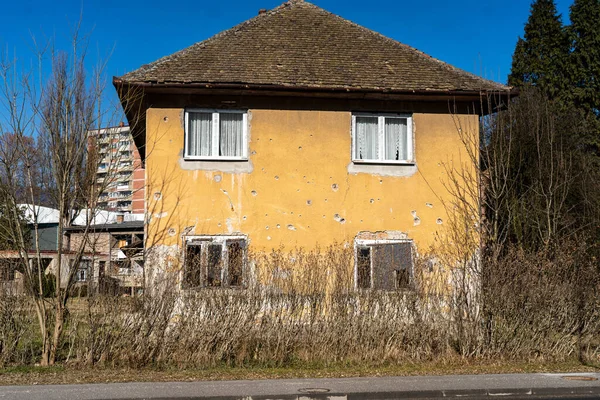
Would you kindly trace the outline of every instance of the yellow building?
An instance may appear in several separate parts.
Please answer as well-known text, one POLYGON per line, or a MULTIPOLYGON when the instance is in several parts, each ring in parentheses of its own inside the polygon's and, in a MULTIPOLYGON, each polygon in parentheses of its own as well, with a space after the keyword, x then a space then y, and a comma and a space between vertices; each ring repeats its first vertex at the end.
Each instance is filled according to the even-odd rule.
POLYGON ((354 286, 392 289, 410 284, 414 252, 427 250, 446 227, 451 193, 448 189, 448 166, 472 166, 468 145, 477 145, 480 104, 509 88, 458 69, 301 0, 292 0, 200 43, 114 79, 146 167, 148 227, 146 248, 159 257, 145 264, 179 272, 181 266, 184 287, 239 286, 248 280, 247 252, 266 252, 282 247, 311 249, 344 242, 354 249, 354 286))

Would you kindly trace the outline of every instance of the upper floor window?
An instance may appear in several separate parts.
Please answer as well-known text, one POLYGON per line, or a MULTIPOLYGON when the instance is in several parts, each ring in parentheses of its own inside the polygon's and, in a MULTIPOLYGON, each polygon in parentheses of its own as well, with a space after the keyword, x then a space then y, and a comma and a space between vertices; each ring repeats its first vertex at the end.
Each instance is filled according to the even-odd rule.
POLYGON ((193 159, 247 160, 247 112, 238 110, 219 110, 191 109, 186 111, 185 118, 185 158, 193 159))
POLYGON ((361 114, 357 113, 352 115, 353 157, 353 162, 392 163, 414 163, 413 146, 412 123, 412 116, 403 114, 361 114))

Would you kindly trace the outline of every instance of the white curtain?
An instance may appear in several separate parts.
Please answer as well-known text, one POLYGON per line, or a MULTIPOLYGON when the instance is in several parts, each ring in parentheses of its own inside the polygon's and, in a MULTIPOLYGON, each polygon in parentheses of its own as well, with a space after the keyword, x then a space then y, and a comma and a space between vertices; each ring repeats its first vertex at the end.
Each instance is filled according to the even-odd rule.
POLYGON ((188 155, 193 156, 211 156, 212 140, 212 113, 189 113, 188 120, 189 125, 188 134, 189 135, 188 140, 188 155))
POLYGON ((355 158, 365 160, 378 160, 378 117, 356 117, 356 153, 355 158))
POLYGON ((243 156, 243 114, 239 113, 222 113, 219 115, 220 121, 220 156, 239 157, 243 156))
POLYGON ((406 119, 400 118, 385 118, 385 160, 408 160, 407 137, 407 123, 406 119))

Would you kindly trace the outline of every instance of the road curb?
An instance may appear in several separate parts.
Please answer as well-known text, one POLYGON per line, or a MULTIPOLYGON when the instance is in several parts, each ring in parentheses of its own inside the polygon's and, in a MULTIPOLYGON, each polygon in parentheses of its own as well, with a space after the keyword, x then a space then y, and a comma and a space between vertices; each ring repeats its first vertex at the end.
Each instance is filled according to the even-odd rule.
MULTIPOLYGON (((192 397, 188 396, 163 398, 152 398, 152 400, 197 400, 201 399, 222 400, 369 400, 447 398, 480 398, 484 397, 495 398, 529 398, 538 398, 546 396, 574 396, 582 398, 600 398, 600 387, 557 387, 553 388, 513 388, 487 390, 483 389, 459 390, 439 390, 372 392, 340 393, 305 393, 278 395, 234 396, 204 396, 200 394, 192 397)), ((133 398, 124 400, 142 400, 147 398, 133 398)))

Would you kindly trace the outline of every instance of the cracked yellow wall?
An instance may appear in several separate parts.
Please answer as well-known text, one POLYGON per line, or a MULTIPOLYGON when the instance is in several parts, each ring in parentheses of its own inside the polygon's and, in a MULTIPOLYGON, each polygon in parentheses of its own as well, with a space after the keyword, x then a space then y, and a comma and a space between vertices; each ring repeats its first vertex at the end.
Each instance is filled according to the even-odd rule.
POLYGON ((147 157, 148 211, 152 216, 148 231, 148 246, 159 244, 171 245, 181 243, 182 234, 217 234, 238 233, 247 234, 253 250, 269 250, 278 246, 312 248, 318 244, 323 247, 335 242, 352 241, 359 231, 402 231, 414 240, 419 249, 426 249, 433 243, 436 231, 443 229, 448 218, 441 199, 451 200, 444 183, 448 180, 445 166, 449 163, 470 165, 457 129, 456 119, 473 134, 477 135, 478 117, 473 115, 454 116, 447 114, 414 113, 413 118, 417 171, 410 176, 402 177, 347 172, 351 160, 351 112, 249 109, 249 155, 252 173, 233 173, 192 169, 182 158, 184 138, 182 109, 151 109, 147 110, 147 157))

